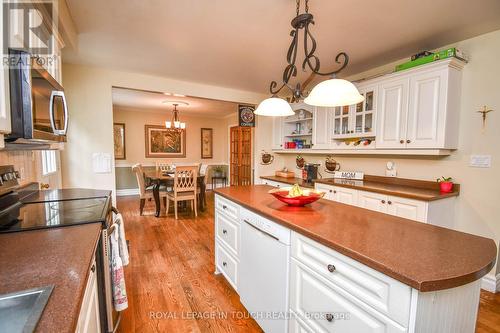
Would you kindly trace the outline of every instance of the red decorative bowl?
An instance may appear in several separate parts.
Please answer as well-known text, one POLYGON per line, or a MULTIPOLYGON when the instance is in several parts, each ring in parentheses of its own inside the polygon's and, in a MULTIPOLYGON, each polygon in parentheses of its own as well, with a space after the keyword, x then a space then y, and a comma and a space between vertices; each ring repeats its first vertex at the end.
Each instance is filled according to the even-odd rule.
POLYGON ((295 197, 288 197, 289 191, 285 188, 281 189, 274 189, 267 192, 272 195, 279 200, 291 206, 297 207, 301 207, 307 204, 313 203, 323 197, 326 193, 314 190, 303 190, 308 195, 304 195, 295 197))

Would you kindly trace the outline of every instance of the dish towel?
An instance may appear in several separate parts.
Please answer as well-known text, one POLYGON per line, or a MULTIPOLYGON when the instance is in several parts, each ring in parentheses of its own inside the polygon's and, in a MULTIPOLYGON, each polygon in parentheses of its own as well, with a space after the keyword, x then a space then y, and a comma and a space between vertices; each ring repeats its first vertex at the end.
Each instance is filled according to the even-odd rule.
POLYGON ((121 258, 119 254, 119 229, 117 224, 115 229, 110 236, 111 251, 112 255, 111 268, 112 274, 113 296, 114 306, 116 311, 122 311, 128 308, 128 300, 126 290, 123 267, 121 258))
POLYGON ((129 263, 129 255, 128 248, 125 236, 125 231, 124 222, 122 214, 118 213, 119 214, 116 214, 115 220, 114 220, 118 227, 118 236, 119 254, 121 258, 122 264, 123 266, 127 266, 129 263))

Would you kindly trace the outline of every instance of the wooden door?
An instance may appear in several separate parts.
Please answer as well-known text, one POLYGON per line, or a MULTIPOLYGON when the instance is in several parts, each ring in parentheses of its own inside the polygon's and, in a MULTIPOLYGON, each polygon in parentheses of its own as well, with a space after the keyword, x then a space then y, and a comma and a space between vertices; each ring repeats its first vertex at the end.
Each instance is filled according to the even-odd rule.
POLYGON ((247 185, 251 185, 252 181, 252 156, 253 152, 252 145, 252 128, 235 126, 230 129, 230 186, 247 185))
POLYGON ((379 88, 379 94, 377 110, 377 127, 376 148, 391 148, 402 149, 406 147, 406 127, 408 107, 409 80, 407 77, 382 84, 379 88))

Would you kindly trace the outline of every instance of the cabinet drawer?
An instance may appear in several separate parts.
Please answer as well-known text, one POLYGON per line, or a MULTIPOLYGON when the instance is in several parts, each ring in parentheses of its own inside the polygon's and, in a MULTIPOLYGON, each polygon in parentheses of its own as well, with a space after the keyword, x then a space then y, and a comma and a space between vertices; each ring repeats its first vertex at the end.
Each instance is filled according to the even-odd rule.
POLYGON ((235 290, 237 290, 238 281, 237 280, 238 263, 236 259, 223 247, 218 240, 215 247, 216 265, 217 267, 225 277, 235 290))
POLYGON ((315 331, 308 327, 301 318, 299 318, 297 314, 290 310, 291 318, 290 316, 289 325, 289 333, 315 333, 315 331))
POLYGON ((410 287, 396 280, 366 266, 335 251, 314 241, 300 235, 294 232, 292 235, 292 257, 308 267, 329 281, 347 292, 357 299, 365 303, 399 323, 405 326, 407 325, 410 311, 411 291, 410 287))
POLYGON ((224 214, 228 217, 233 219, 238 222, 239 216, 239 209, 238 205, 218 195, 216 195, 215 202, 215 208, 224 214))
POLYGON ((407 332, 407 328, 401 326, 349 294, 341 288, 331 283, 308 268, 292 259, 291 266, 291 289, 290 302, 292 311, 298 314, 304 322, 316 332, 361 332, 366 333, 373 332, 379 333, 383 332, 392 333, 399 332, 407 332))
POLYGON ((270 186, 277 187, 277 188, 290 186, 292 186, 285 183, 282 183, 265 179, 263 179, 262 182, 262 184, 268 185, 270 186))
POLYGON ((226 245, 229 250, 233 251, 235 255, 239 255, 239 223, 227 218, 225 215, 218 211, 215 212, 216 228, 216 235, 218 240, 226 245))

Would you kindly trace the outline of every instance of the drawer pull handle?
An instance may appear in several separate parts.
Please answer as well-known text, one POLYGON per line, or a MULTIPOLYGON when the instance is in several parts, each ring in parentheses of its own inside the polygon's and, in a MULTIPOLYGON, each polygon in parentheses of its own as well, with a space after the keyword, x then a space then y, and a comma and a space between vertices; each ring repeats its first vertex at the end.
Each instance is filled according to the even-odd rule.
POLYGON ((392 204, 392 201, 388 200, 390 201, 386 202, 390 205, 392 204))
POLYGON ((411 143, 411 140, 408 140, 405 142, 410 143, 411 143))
POLYGON ((381 203, 384 204, 385 204, 386 201, 385 200, 381 200, 381 203))
POLYGON ((224 228, 222 232, 224 233, 222 234, 227 234, 227 230, 225 229, 224 228))
POLYGON ((331 314, 326 314, 326 316, 325 316, 327 321, 330 322, 332 322, 334 318, 335 317, 331 314))
POLYGON ((91 267, 91 271, 94 273, 96 269, 95 265, 94 263, 91 267))
POLYGON ((227 265, 227 264, 228 263, 224 262, 222 263, 225 268, 227 265))
POLYGON ((404 144, 404 140, 400 140, 400 144, 404 144))
POLYGON ((224 205, 222 207, 224 210, 228 208, 226 207, 228 206, 224 205))
POLYGON ((329 264, 327 267, 328 271, 333 273, 336 269, 336 268, 333 264, 329 264))
POLYGON ((334 192, 332 191, 334 190, 329 190, 330 193, 334 192))
POLYGON ((338 192, 335 190, 332 192, 336 194, 338 192))

